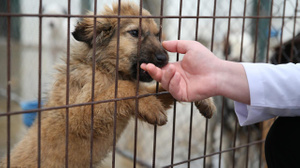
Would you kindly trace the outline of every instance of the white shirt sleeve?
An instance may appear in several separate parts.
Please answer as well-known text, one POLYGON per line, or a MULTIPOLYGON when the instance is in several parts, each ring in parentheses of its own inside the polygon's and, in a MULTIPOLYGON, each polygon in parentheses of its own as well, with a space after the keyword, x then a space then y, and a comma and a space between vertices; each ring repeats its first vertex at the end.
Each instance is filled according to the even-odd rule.
POLYGON ((272 118, 278 116, 300 116, 300 64, 295 64, 291 63, 287 64, 276 65, 260 63, 242 63, 246 72, 247 77, 249 85, 250 95, 250 105, 242 104, 244 103, 235 102, 235 109, 240 125, 248 125, 272 118))

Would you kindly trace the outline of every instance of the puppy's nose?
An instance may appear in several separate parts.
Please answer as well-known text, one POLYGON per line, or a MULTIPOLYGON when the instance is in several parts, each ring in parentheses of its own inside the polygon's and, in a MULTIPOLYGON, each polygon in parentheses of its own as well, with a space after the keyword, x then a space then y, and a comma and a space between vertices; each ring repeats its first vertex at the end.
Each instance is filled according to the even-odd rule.
POLYGON ((168 59, 166 55, 164 54, 156 54, 156 60, 160 63, 165 63, 167 60, 168 59))

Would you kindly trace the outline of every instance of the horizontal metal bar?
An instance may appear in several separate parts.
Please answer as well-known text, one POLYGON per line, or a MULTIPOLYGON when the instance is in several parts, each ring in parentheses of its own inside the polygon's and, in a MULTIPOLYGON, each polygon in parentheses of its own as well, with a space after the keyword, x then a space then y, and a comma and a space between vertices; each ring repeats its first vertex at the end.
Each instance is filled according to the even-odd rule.
POLYGON ((117 98, 105 100, 89 102, 85 103, 72 104, 60 106, 52 107, 37 109, 26 110, 16 111, 8 113, 0 113, 0 117, 4 116, 8 116, 21 114, 28 113, 36 112, 47 111, 60 109, 76 107, 88 105, 92 105, 104 103, 115 102, 119 101, 133 99, 137 99, 152 96, 162 95, 165 94, 169 94, 169 92, 165 91, 164 92, 154 93, 141 95, 135 96, 126 97, 122 98, 117 98))
POLYGON ((243 148, 251 146, 262 143, 266 142, 265 141, 265 139, 262 140, 254 141, 250 143, 232 148, 228 148, 228 149, 217 152, 216 152, 206 155, 199 157, 194 158, 189 160, 187 160, 180 162, 170 165, 164 166, 161 168, 169 168, 175 166, 176 166, 190 162, 205 158, 220 154, 222 153, 231 152, 231 151, 243 148))
POLYGON ((63 14, 58 15, 46 14, 31 14, 11 13, 0 13, 0 17, 64 17, 69 18, 67 17, 73 18, 71 17, 80 18, 151 18, 155 19, 159 18, 172 19, 211 19, 213 18, 218 19, 227 19, 231 18, 236 19, 245 19, 243 18, 250 19, 276 19, 289 18, 287 19, 296 18, 300 18, 300 16, 253 16, 190 16, 172 16, 174 15, 166 16, 141 16, 121 15, 77 15, 69 14, 71 15, 66 14, 62 15, 63 14))

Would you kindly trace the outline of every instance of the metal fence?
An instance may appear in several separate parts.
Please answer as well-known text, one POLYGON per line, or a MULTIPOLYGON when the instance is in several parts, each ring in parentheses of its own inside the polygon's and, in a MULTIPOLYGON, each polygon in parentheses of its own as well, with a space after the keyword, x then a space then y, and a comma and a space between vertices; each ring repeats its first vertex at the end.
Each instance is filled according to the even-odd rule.
MULTIPOLYGON (((87 17, 83 12, 87 10, 98 11, 103 9, 102 5, 111 1, 90 1, 68 0, 64 1, 65 13, 45 13, 43 8, 47 1, 32 1, 36 8, 31 9, 29 0, 27 10, 20 10, 20 6, 27 6, 25 1, 1 0, 0 17, 1 28, 0 39, 0 79, 0 91, 1 95, 0 104, 0 123, 2 138, 0 146, 1 157, 7 155, 7 162, 10 163, 10 152, 16 144, 28 130, 21 119, 26 114, 37 112, 36 120, 39 129, 37 137, 41 138, 41 114, 51 110, 65 109, 67 114, 72 107, 91 106, 92 111, 94 105, 110 102, 115 103, 124 99, 116 98, 108 100, 92 101, 79 104, 69 104, 69 90, 66 91, 66 104, 62 106, 43 108, 44 93, 51 88, 53 78, 49 76, 54 72, 52 66, 56 63, 62 63, 55 57, 63 57, 68 61, 70 57, 71 34, 75 20, 87 17), (64 35, 55 37, 45 25, 48 21, 61 22, 64 35), (36 107, 30 109, 20 108, 21 104, 34 99, 36 107), (90 9, 83 9, 79 6, 90 7, 90 9)), ((273 120, 245 127, 240 127, 235 115, 232 101, 223 97, 214 97, 218 109, 217 114, 210 120, 204 119, 195 109, 193 103, 183 103, 175 102, 172 109, 167 112, 169 121, 165 126, 159 127, 142 123, 135 118, 128 126, 117 144, 115 136, 111 154, 105 159, 100 167, 265 167, 263 146, 268 129, 273 120)), ((275 50, 275 46, 284 46, 286 41, 295 39, 297 34, 300 30, 300 22, 299 18, 300 8, 297 0, 257 0, 253 1, 227 0, 222 1, 198 0, 141 0, 135 2, 149 10, 161 29, 163 40, 172 40, 179 39, 200 41, 214 52, 218 57, 234 61, 264 62, 268 63, 272 55, 279 51, 280 55, 297 56, 298 52, 286 54, 284 48, 280 47, 275 50)), ((68 131, 66 131, 65 153, 61 153, 67 158, 64 166, 68 167, 68 162, 72 162, 68 157, 68 131)), ((170 54, 170 61, 176 61, 181 60, 183 55, 170 54)), ((41 163, 41 154, 39 150, 37 158, 37 168, 41 163)), ((138 95, 125 98, 138 100, 143 95, 138 95)), ((132 18, 129 16, 106 16, 112 18, 132 18)), ((64 126, 69 130, 68 115, 64 126)), ((91 154, 93 149, 93 139, 91 137, 90 148, 91 154)), ((92 156, 89 163, 86 167, 94 165, 92 156)), ((69 70, 66 70, 66 80, 69 80, 69 70)), ((38 139, 37 147, 41 149, 41 143, 38 139)), ((148 17, 142 16, 137 16, 141 20, 148 17)), ((102 17, 94 13, 93 18, 102 17)), ((94 91, 90 98, 94 100, 94 91)))

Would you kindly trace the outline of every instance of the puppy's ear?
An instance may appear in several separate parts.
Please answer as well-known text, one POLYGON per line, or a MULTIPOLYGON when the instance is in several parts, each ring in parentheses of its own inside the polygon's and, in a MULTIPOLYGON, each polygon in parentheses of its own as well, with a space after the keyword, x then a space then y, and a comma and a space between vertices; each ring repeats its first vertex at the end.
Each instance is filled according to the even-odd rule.
MULTIPOLYGON (((93 34, 93 32, 89 32, 89 30, 89 29, 91 29, 91 26, 90 26, 83 21, 79 22, 78 22, 75 28, 75 29, 72 33, 73 37, 78 41, 84 42, 90 44, 91 40, 92 40, 92 36, 89 34, 93 34)), ((90 30, 91 31, 92 31, 94 30, 90 30)))
POLYGON ((111 24, 106 22, 104 22, 96 21, 96 28, 94 29, 94 20, 93 18, 89 18, 87 19, 83 19, 80 23, 79 21, 75 29, 75 30, 72 34, 74 38, 78 41, 84 42, 90 46, 91 48, 93 45, 94 30, 96 31, 96 43, 100 45, 104 45, 109 42, 109 40, 113 34, 113 28, 111 24))

